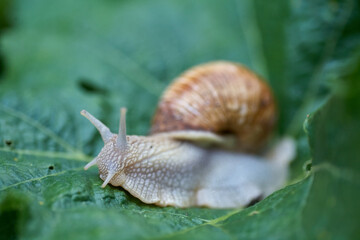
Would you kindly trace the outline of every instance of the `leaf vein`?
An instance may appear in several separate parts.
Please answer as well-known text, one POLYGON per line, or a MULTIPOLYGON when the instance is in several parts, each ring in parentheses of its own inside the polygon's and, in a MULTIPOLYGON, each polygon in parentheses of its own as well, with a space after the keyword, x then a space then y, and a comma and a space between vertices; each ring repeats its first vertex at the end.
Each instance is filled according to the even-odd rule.
POLYGON ((9 115, 19 119, 24 122, 36 128, 51 138, 66 150, 70 152, 79 152, 64 140, 55 134, 53 131, 46 127, 38 121, 19 111, 9 107, 2 105, 0 105, 0 110, 4 112, 9 115))
POLYGON ((33 178, 18 182, 7 186, 1 189, 0 190, 1 191, 3 191, 10 188, 23 184, 35 181, 39 181, 44 179, 48 177, 51 177, 61 175, 67 172, 72 171, 78 171, 83 169, 83 167, 78 167, 80 168, 74 168, 61 171, 56 173, 43 176, 37 178, 33 178))

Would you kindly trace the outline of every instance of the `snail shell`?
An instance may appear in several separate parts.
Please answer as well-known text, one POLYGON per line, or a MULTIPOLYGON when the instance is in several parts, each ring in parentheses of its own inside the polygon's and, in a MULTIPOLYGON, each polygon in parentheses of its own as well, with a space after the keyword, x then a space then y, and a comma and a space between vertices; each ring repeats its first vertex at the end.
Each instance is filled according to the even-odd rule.
POLYGON ((153 122, 152 133, 167 132, 178 130, 196 130, 207 131, 221 135, 233 135, 236 139, 238 149, 251 152, 261 149, 272 130, 276 120, 274 99, 271 91, 267 84, 256 75, 242 65, 224 61, 220 61, 197 66, 189 70, 175 80, 165 92, 158 106, 153 122))
POLYGON ((85 170, 94 165, 98 165, 100 177, 103 181, 102 187, 108 185, 121 186, 143 202, 164 206, 175 206, 180 207, 203 206, 217 208, 242 207, 259 198, 265 197, 281 187, 285 183, 289 164, 295 153, 294 142, 289 139, 284 139, 263 156, 204 146, 213 145, 222 147, 234 145, 224 135, 234 136, 237 148, 246 151, 256 151, 264 142, 274 125, 275 109, 272 93, 267 85, 243 66, 228 62, 214 62, 193 68, 175 81, 164 94, 156 113, 151 136, 138 136, 126 135, 125 109, 121 110, 119 133, 114 135, 103 123, 84 110, 81 112, 99 131, 105 144, 98 156, 85 166, 85 170))

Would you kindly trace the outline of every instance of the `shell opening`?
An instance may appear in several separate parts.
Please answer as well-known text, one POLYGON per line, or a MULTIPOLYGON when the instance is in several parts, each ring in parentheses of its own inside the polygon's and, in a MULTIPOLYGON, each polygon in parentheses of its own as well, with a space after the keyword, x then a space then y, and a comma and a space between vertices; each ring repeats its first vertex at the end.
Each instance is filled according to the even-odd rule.
POLYGON ((120 111, 120 117, 119 132, 117 138, 117 142, 116 142, 118 149, 123 150, 125 150, 127 146, 126 133, 126 113, 127 109, 125 108, 121 108, 120 111))
POLYGON ((80 113, 90 121, 98 130, 105 144, 106 143, 111 139, 111 138, 113 134, 111 132, 108 127, 103 124, 102 122, 97 119, 92 115, 85 110, 82 110, 80 113))

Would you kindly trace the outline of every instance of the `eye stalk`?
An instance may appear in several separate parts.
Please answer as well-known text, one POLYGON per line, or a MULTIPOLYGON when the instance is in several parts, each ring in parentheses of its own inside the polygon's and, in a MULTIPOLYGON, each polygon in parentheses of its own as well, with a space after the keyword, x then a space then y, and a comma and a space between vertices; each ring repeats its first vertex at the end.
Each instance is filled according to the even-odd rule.
POLYGON ((111 132, 108 127, 103 124, 102 122, 97 119, 92 115, 85 110, 82 110, 81 112, 81 116, 82 115, 88 119, 98 130, 105 144, 110 140, 113 134, 111 132))
POLYGON ((125 108, 121 108, 120 111, 120 117, 119 132, 118 134, 116 143, 119 150, 122 151, 126 150, 127 146, 126 131, 126 115, 127 109, 125 108))

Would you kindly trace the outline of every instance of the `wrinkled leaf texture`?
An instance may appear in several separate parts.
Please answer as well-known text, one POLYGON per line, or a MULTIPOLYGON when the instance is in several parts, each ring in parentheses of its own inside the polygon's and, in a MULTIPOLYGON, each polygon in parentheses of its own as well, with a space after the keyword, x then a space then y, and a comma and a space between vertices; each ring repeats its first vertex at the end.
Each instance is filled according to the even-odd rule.
POLYGON ((0 38, 1 42, 0 83, 0 234, 7 239, 270 239, 359 239, 360 209, 358 205, 360 178, 359 144, 360 138, 360 71, 360 41, 360 5, 356 0, 256 1, 174 0, 135 1, 93 0, 74 1, 20 0, 4 0, 0 5, 0 38), (274 91, 279 107, 279 124, 276 136, 293 135, 298 141, 298 156, 292 165, 292 175, 288 185, 257 204, 245 209, 214 210, 203 208, 180 209, 171 207, 162 208, 142 203, 120 188, 108 187, 100 189, 101 182, 95 168, 85 172, 82 168, 102 147, 101 139, 96 131, 78 112, 86 108, 116 132, 119 118, 118 111, 122 105, 128 108, 128 133, 143 135, 147 134, 152 115, 159 97, 171 80, 187 68, 200 63, 219 59, 229 60, 243 63, 267 79, 274 91))

